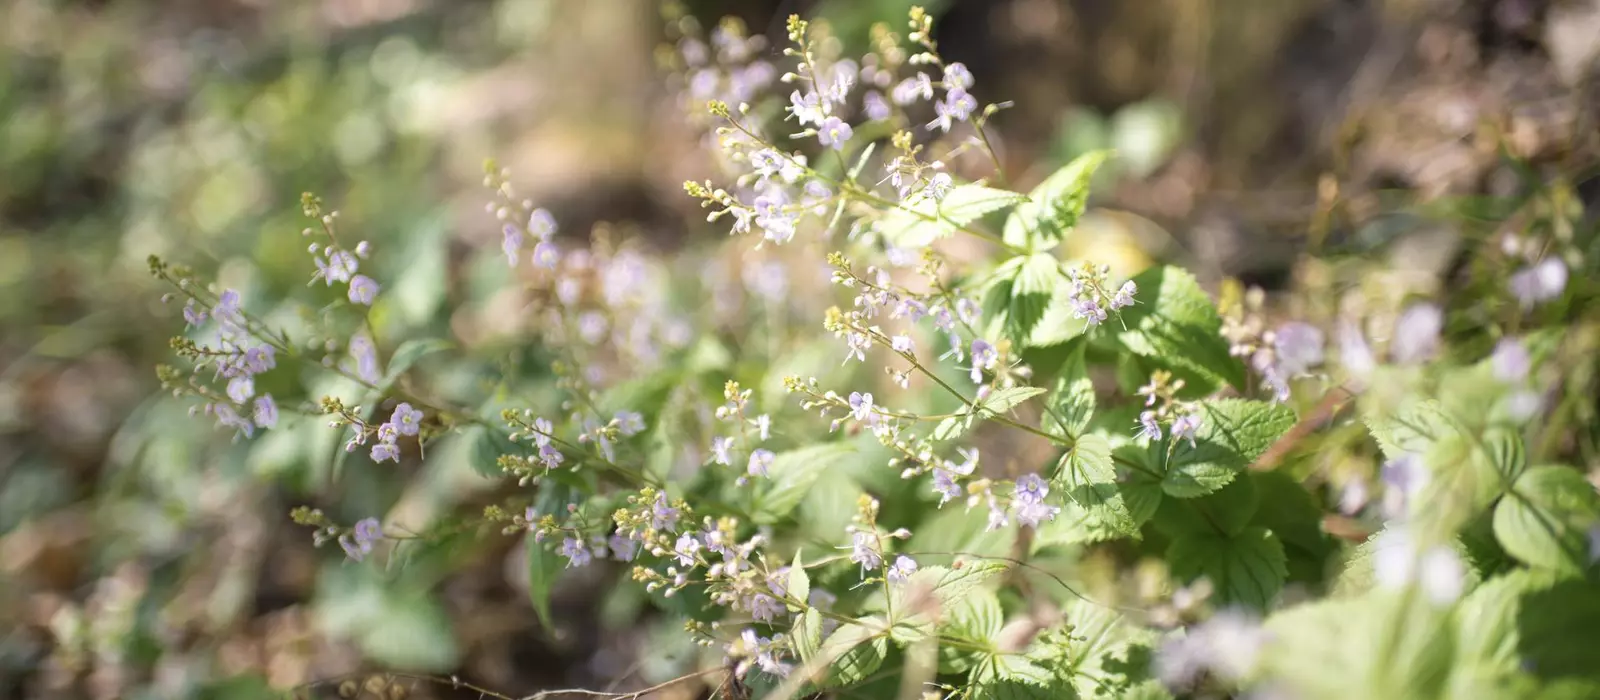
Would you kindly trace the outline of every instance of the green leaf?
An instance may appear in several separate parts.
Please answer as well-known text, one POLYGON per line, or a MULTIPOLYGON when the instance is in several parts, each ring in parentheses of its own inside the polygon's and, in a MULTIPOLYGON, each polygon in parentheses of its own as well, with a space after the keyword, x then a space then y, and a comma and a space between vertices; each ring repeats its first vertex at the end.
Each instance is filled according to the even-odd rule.
POLYGON ((931 435, 932 439, 938 441, 947 441, 956 439, 969 430, 977 415, 968 411, 967 407, 963 407, 957 414, 942 419, 935 427, 931 435))
POLYGON ((1034 254, 1015 259, 1021 261, 1010 291, 1010 298, 1004 325, 1006 337, 1019 347, 1026 345, 1034 330, 1045 315, 1057 287, 1062 286, 1063 279, 1057 259, 1048 254, 1034 254))
POLYGON ((1600 584, 1580 579, 1567 578, 1548 570, 1523 570, 1487 581, 1464 598, 1457 613, 1458 666, 1472 666, 1504 677, 1527 669, 1541 678, 1581 677, 1600 681, 1600 610, 1600 584))
POLYGON ((439 339, 412 339, 404 342, 396 349, 389 362, 386 374, 379 386, 387 389, 419 360, 428 355, 449 350, 456 347, 454 343, 439 339))
POLYGON ((1429 400, 1414 404, 1390 415, 1369 417, 1366 424, 1387 459, 1393 460, 1408 455, 1420 455, 1426 453, 1436 441, 1447 435, 1457 434, 1461 432, 1456 421, 1448 415, 1437 401, 1429 400))
POLYGON ((551 592, 564 566, 562 559, 557 553, 548 550, 530 534, 525 539, 528 564, 528 579, 530 600, 541 623, 548 629, 552 626, 550 599, 551 592))
POLYGON ((1180 498, 1191 498, 1216 491, 1230 482, 1294 425, 1295 417, 1292 410, 1280 404, 1238 399, 1224 399, 1201 403, 1202 422, 1192 447, 1187 440, 1178 440, 1173 446, 1162 483, 1163 488, 1167 493, 1180 498))
POLYGON ((808 607, 803 613, 797 616, 791 631, 797 656, 804 662, 810 662, 816 655, 821 645, 822 615, 817 609, 808 607))
POLYGON ((1582 572, 1589 563, 1588 531, 1600 518, 1600 498, 1593 487, 1578 470, 1559 466, 1542 466, 1527 470, 1516 481, 1512 489, 1495 508, 1493 526, 1496 537, 1508 553, 1531 566, 1573 572, 1582 572))
POLYGON ((1164 499, 1152 521, 1156 528, 1170 537, 1179 537, 1188 532, 1220 529, 1227 536, 1237 536, 1255 515, 1260 499, 1253 479, 1246 478, 1235 480, 1220 490, 1202 497, 1190 499, 1164 499))
POLYGON ((856 451, 856 445, 846 442, 815 445, 779 453, 768 470, 772 486, 758 495, 754 509, 756 524, 769 524, 777 522, 786 516, 798 506, 809 489, 813 486, 826 470, 841 461, 846 456, 856 451))
POLYGON ((1055 662, 1058 675, 1068 677, 1079 695, 1086 698, 1125 698, 1131 688, 1150 678, 1151 660, 1151 646, 1158 640, 1155 634, 1133 623, 1120 613, 1101 605, 1075 599, 1063 609, 1063 617, 1071 622, 1070 634, 1067 630, 1044 637, 1059 657, 1055 662))
POLYGON ((1106 535, 1094 538, 1090 542, 1137 534, 1138 527, 1120 489, 1112 459, 1111 447, 1104 437, 1094 434, 1081 436, 1071 449, 1060 459, 1054 480, 1056 485, 1082 512, 1082 517, 1075 525, 1087 532, 1106 535))
POLYGON ((786 591, 788 597, 798 601, 798 605, 790 605, 791 609, 798 609, 802 607, 809 607, 808 603, 810 591, 810 582, 809 577, 803 566, 802 552, 797 550, 787 576, 786 591))
MULTIPOLYGON (((1117 338, 1131 352, 1168 365, 1193 379, 1192 384, 1205 380, 1211 383, 1226 383, 1242 389, 1245 383, 1244 367, 1229 351, 1229 344, 1220 335, 1221 319, 1209 298, 1190 274, 1179 268, 1164 266, 1150 269, 1133 278, 1138 288, 1135 305, 1122 311, 1120 323, 1128 329, 1118 333, 1117 338)), ((1108 328, 1120 328, 1119 322, 1113 320, 1106 323, 1108 328)), ((1196 391, 1207 390, 1197 385, 1196 391)))
POLYGON ((1046 414, 1045 427, 1059 435, 1077 440, 1088 427, 1093 416, 1096 404, 1094 385, 1088 374, 1084 355, 1087 343, 1073 341, 1074 347, 1070 350, 1051 395, 1046 401, 1051 410, 1046 414))
POLYGON ((1502 426, 1494 426, 1486 429, 1481 443, 1489 464, 1500 479, 1499 483, 1493 485, 1497 492, 1503 491, 1516 481, 1527 468, 1527 459, 1524 441, 1518 431, 1502 426))
POLYGON ((997 596, 992 590, 977 588, 954 601, 945 618, 942 633, 976 643, 992 644, 994 639, 1001 631, 1004 621, 1004 614, 997 596))
POLYGON ((907 583, 896 590, 900 592, 913 591, 919 589, 930 591, 943 606, 952 606, 954 602, 971 593, 976 587, 989 578, 1002 572, 1008 568, 1005 563, 989 561, 966 561, 958 568, 950 568, 942 566, 927 566, 920 569, 912 575, 907 583))
POLYGON ((975 668, 971 675, 973 681, 981 685, 1001 681, 1012 681, 1040 687, 1048 686, 1056 680, 1053 673, 1021 654, 992 654, 975 668))
POLYGON ((990 395, 979 402, 979 408, 987 415, 1002 415, 1007 413, 1016 406, 1033 397, 1047 392, 1043 388, 1027 386, 1017 386, 993 391, 990 395))
POLYGON ((1211 531, 1192 531, 1172 540, 1166 555, 1173 574, 1187 583, 1203 576, 1209 578, 1223 603, 1237 603, 1260 610, 1265 609, 1281 590, 1287 574, 1285 554, 1282 545, 1270 531, 1260 527, 1250 527, 1231 537, 1211 531))
POLYGON ((841 625, 822 643, 819 652, 822 658, 829 660, 826 686, 849 686, 863 681, 880 667, 887 656, 888 641, 880 629, 873 629, 863 624, 874 621, 870 619, 841 625))
POLYGON ((879 222, 877 230, 888 243, 901 248, 919 248, 950 235, 986 214, 1003 209, 1027 198, 1017 193, 973 184, 965 184, 952 188, 940 202, 925 197, 911 204, 904 203, 888 212, 879 222))
POLYGON ((1260 675, 1282 684, 1285 690, 1308 700, 1342 700, 1348 698, 1432 698, 1457 697, 1443 693, 1452 665, 1453 637, 1448 608, 1427 605, 1401 595, 1377 593, 1354 599, 1322 601, 1285 609, 1269 617, 1264 628, 1272 641, 1262 649, 1260 675))
POLYGON ((1059 243, 1076 224, 1087 204, 1091 179, 1095 172, 1111 155, 1111 151, 1093 151, 1082 155, 1062 167, 1039 184, 1006 220, 1003 230, 1003 239, 1009 245, 1030 250, 1042 250, 1046 246, 1059 243))

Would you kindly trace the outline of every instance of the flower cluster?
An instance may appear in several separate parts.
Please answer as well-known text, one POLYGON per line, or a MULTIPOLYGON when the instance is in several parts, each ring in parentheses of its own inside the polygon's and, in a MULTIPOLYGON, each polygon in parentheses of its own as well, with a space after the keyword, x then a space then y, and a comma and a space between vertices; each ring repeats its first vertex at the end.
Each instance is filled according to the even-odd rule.
POLYGON ((1184 379, 1174 379, 1169 371, 1159 370, 1151 374, 1150 382, 1138 389, 1138 395, 1145 397, 1145 409, 1139 413, 1137 435, 1153 442, 1163 440, 1163 425, 1168 429, 1173 440, 1188 440, 1191 446, 1195 445, 1196 434, 1203 421, 1199 405, 1178 399, 1176 394, 1184 388, 1184 379))

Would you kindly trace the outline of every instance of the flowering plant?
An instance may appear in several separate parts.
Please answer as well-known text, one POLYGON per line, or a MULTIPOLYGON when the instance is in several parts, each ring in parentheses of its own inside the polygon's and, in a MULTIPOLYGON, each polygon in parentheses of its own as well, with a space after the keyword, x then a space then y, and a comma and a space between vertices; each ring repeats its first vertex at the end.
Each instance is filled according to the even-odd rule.
POLYGON ((1531 224, 1472 251, 1470 295, 1394 287, 1345 293, 1337 308, 1310 308, 1282 323, 1261 294, 1226 285, 1217 303, 1183 268, 1159 265, 1130 275, 1095 260, 1066 261, 1057 251, 1081 222, 1104 151, 1078 157, 1025 192, 1011 190, 986 125, 1007 103, 985 103, 971 70, 940 55, 928 14, 913 8, 904 37, 880 24, 860 60, 844 57, 825 26, 790 17, 781 68, 761 59, 762 41, 725 22, 707 37, 681 17, 673 63, 724 172, 684 188, 732 238, 716 250, 663 255, 599 234, 586 247, 558 237, 555 217, 518 196, 507 172, 492 165, 486 175, 505 265, 514 271, 518 322, 474 343, 408 336, 386 313, 381 251, 353 237, 315 196, 304 198, 313 284, 339 292, 292 323, 255 314, 242 290, 216 288, 186 268, 152 258, 152 272, 172 285, 190 331, 172 343, 185 366, 160 368, 163 385, 243 440, 298 426, 341 434, 336 464, 459 460, 516 486, 475 520, 395 524, 375 513, 348 525, 307 506, 293 516, 359 566, 404 564, 466 531, 525 536, 530 603, 546 623, 563 574, 609 560, 718 661, 683 678, 719 673, 728 696, 796 697, 828 692, 968 698, 1221 696, 1241 692, 1298 697, 1430 697, 1596 690, 1593 659, 1569 646, 1599 623, 1600 496, 1568 460, 1593 448, 1587 404, 1597 378, 1583 358, 1596 343, 1588 289, 1569 288, 1568 270, 1587 263, 1570 209, 1529 205, 1531 224), (448 356, 476 354, 475 383, 447 382, 448 356), (307 391, 283 373, 328 377, 307 391))

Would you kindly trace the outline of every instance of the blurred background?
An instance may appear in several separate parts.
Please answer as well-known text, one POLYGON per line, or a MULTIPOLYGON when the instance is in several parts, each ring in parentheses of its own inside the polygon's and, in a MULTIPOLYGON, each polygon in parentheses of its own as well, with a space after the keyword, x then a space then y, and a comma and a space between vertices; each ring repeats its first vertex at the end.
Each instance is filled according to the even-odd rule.
MULTIPOLYGON (((639 616, 641 601, 596 594, 616 572, 587 568, 558 589, 556 629, 542 629, 528 605, 518 546, 490 538, 392 576, 346 565, 288 520, 288 509, 308 502, 353 519, 428 490, 428 509, 472 508, 479 490, 443 486, 478 478, 448 457, 425 469, 349 469, 330 490, 326 470, 283 443, 244 449, 158 394, 153 368, 182 324, 145 267, 152 252, 268 297, 307 294, 299 193, 316 191, 381 252, 375 263, 403 299, 410 326, 470 338, 484 315, 450 311, 496 280, 473 251, 496 251, 500 229, 484 209, 483 160, 498 158, 526 196, 555 213, 565 236, 584 237, 597 223, 624 224, 662 252, 718 237, 680 183, 717 174, 674 81, 657 63, 671 36, 657 3, 578 0, 175 0, 162 3, 7 0, 0 2, 0 697, 249 697, 366 669, 417 668, 514 694, 561 686, 635 688, 676 675, 671 656, 693 653, 671 621, 639 616)), ((1017 103, 995 119, 998 149, 1013 181, 1025 189, 1076 153, 1111 146, 1120 156, 1074 246, 1099 258, 1180 260, 1212 283, 1226 276, 1282 290, 1306 251, 1373 252, 1405 232, 1434 231, 1443 243, 1406 252, 1420 265, 1446 265, 1455 240, 1497 223, 1505 200, 1540 182, 1563 181, 1591 214, 1600 208, 1597 56, 1600 52, 1600 0, 928 0, 944 56, 970 66, 982 99, 1017 103)), ((862 53, 873 21, 904 30, 905 0, 692 0, 682 8, 707 28, 729 13, 779 46, 788 13, 828 19, 851 53, 862 53)), ((410 697, 477 697, 470 691, 417 685, 410 697)), ((662 697, 699 697, 707 689, 685 685, 662 697)), ((332 685, 305 689, 310 697, 337 697, 332 685)))

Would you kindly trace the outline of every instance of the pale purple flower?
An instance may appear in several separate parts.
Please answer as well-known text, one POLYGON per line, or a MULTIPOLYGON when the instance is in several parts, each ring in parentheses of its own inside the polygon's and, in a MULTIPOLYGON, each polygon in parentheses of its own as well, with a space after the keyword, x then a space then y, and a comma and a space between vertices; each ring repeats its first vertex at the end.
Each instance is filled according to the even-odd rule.
POLYGON ((213 314, 219 322, 230 323, 237 323, 242 319, 241 298, 239 291, 232 289, 226 289, 220 293, 218 301, 213 309, 213 314))
POLYGON ((846 334, 847 353, 846 358, 843 364, 847 363, 852 359, 865 362, 865 352, 871 345, 871 341, 870 337, 864 334, 854 332, 850 332, 846 334))
POLYGON ((955 481, 951 471, 943 469, 933 469, 933 486, 935 493, 941 494, 940 506, 960 496, 963 490, 955 481))
POLYGON ((554 428, 552 422, 545 418, 540 417, 533 420, 533 439, 536 446, 541 448, 550 444, 554 428))
POLYGON ((1279 369, 1284 374, 1290 376, 1298 375, 1323 362, 1324 333, 1316 327, 1302 322, 1290 322, 1279 327, 1274 333, 1274 347, 1279 369))
POLYGON ((1525 346, 1514 338, 1503 338, 1496 346, 1490 358, 1490 362, 1493 374, 1499 380, 1506 383, 1518 383, 1527 376, 1531 368, 1531 357, 1525 346))
POLYGON ((278 410, 271 394, 264 394, 255 400, 254 404, 253 419, 256 425, 264 429, 275 427, 278 421, 278 410))
POLYGON ((624 410, 616 413, 614 418, 619 424, 619 431, 624 436, 633 436, 647 429, 641 413, 624 410))
POLYGON ((1096 299, 1087 295, 1076 298, 1071 306, 1075 317, 1083 319, 1090 326, 1096 326, 1108 317, 1107 311, 1101 307, 1096 299))
POLYGON ((975 81, 969 69, 963 63, 956 62, 945 65, 943 72, 943 83, 948 90, 954 88, 965 90, 971 88, 975 81))
POLYGON ((503 234, 502 249, 511 268, 517 266, 521 248, 523 244, 523 233, 516 227, 510 223, 503 225, 503 234))
POLYGON ((1258 619, 1245 613, 1229 609, 1218 612, 1205 622, 1190 628, 1185 636, 1169 638, 1155 654, 1154 670, 1157 677, 1170 689, 1180 694, 1191 691, 1209 674, 1229 684, 1245 678, 1254 668, 1261 651, 1269 640, 1258 619))
POLYGON ((874 403, 872 393, 851 392, 848 401, 851 411, 851 415, 856 421, 870 422, 876 417, 873 411, 874 403))
POLYGON ((1183 439, 1188 439, 1192 448, 1195 444, 1196 433, 1201 424, 1202 420, 1198 412, 1190 411, 1175 418, 1171 426, 1171 434, 1174 440, 1183 439))
POLYGON ((931 130, 936 128, 942 132, 948 132, 955 122, 967 120, 978 105, 976 99, 969 94, 964 89, 954 88, 947 91, 945 99, 934 104, 937 117, 926 126, 931 130))
POLYGON ((375 542, 383 538, 381 526, 377 518, 366 518, 355 523, 351 532, 339 537, 339 542, 350 558, 358 562, 362 560, 364 556, 372 551, 375 542))
POLYGON ((892 115, 892 107, 879 91, 874 90, 866 92, 863 96, 862 105, 863 112, 868 119, 874 121, 881 121, 889 119, 892 115))
POLYGON ((930 177, 921 192, 922 195, 935 201, 942 201, 953 187, 953 179, 948 173, 940 172, 930 177))
POLYGON ((1138 435, 1152 441, 1160 440, 1162 436, 1162 430, 1154 411, 1143 411, 1138 418, 1139 427, 1138 435))
POLYGON ((809 92, 803 95, 799 90, 791 92, 789 111, 801 126, 812 125, 822 126, 826 118, 821 107, 821 96, 814 92, 809 92))
POLYGON ((398 462, 399 454, 399 448, 394 442, 384 442, 380 441, 371 448, 370 455, 371 459, 376 463, 380 463, 391 460, 398 462))
POLYGON ((1443 315, 1439 306, 1429 303, 1418 303, 1410 306, 1397 318, 1394 336, 1391 342, 1391 355, 1395 362, 1402 364, 1417 364, 1431 357, 1435 352, 1439 343, 1439 335, 1443 325, 1443 315))
POLYGON ((913 352, 914 347, 912 339, 908 336, 904 335, 896 335, 891 338, 891 347, 894 351, 902 353, 909 353, 913 352))
POLYGON ((564 539, 559 553, 569 559, 567 568, 587 566, 593 559, 592 553, 579 539, 569 537, 564 539))
POLYGON ((1512 275, 1508 281, 1508 287, 1524 308, 1530 308, 1535 304, 1559 298, 1565 288, 1569 274, 1566 264, 1559 258, 1551 256, 1512 275))
POLYGON ((771 417, 767 414, 762 414, 752 421, 756 428, 760 440, 764 441, 769 439, 771 423, 771 417))
POLYGON ((980 319, 981 311, 980 305, 975 301, 969 298, 959 298, 955 304, 955 311, 959 319, 966 324, 974 324, 980 319))
POLYGON ((703 546, 699 539, 692 533, 684 533, 676 541, 673 554, 679 564, 688 567, 694 566, 697 562, 697 556, 703 546))
POLYGON ((971 348, 972 363, 970 372, 971 380, 975 383, 980 383, 983 377, 982 372, 986 370, 992 370, 997 363, 998 353, 991 343, 979 338, 972 341, 971 348))
POLYGON ((656 499, 652 506, 652 514, 651 527, 656 530, 663 531, 670 531, 674 530, 680 516, 680 510, 670 506, 665 494, 658 494, 656 499))
POLYGON ((912 104, 919 100, 931 99, 934 91, 931 78, 925 73, 919 73, 914 77, 908 78, 897 84, 891 91, 891 98, 895 103, 903 106, 912 104))
POLYGON ((882 565, 882 557, 879 542, 876 534, 870 531, 858 531, 852 534, 852 545, 849 557, 851 561, 859 564, 863 570, 876 570, 882 565))
POLYGON ((255 428, 254 424, 240 416, 233 406, 221 403, 213 403, 208 405, 208 409, 217 420, 220 426, 235 429, 246 438, 252 436, 255 428))
POLYGON ((612 534, 607 541, 613 558, 619 561, 631 561, 636 557, 639 543, 635 540, 618 534, 612 534))
POLYGON ((330 285, 334 282, 348 282, 358 269, 359 263, 357 257, 349 252, 335 249, 329 252, 326 261, 320 258, 313 259, 318 270, 313 276, 313 280, 320 278, 324 280, 326 285, 330 285))
POLYGON ((395 428, 400 435, 413 436, 418 434, 423 414, 421 410, 415 409, 408 403, 400 403, 394 410, 389 421, 395 428))
POLYGON ((751 453, 747 467, 747 473, 752 476, 768 477, 770 468, 775 460, 775 454, 771 451, 766 449, 758 448, 751 453))
POLYGON ((1014 488, 1013 500, 1019 503, 1039 503, 1048 495, 1049 489, 1047 482, 1037 474, 1027 474, 1017 479, 1014 488))
POLYGON ((558 229, 556 221, 549 211, 539 208, 532 211, 526 227, 529 233, 542 240, 548 240, 558 229))
POLYGON ((560 259, 560 252, 558 247, 553 241, 542 241, 535 245, 532 258, 535 265, 548 269, 554 269, 558 266, 560 259))
POLYGON ((364 275, 356 275, 351 279, 348 291, 348 297, 351 302, 370 306, 375 299, 379 291, 379 285, 372 279, 364 275))
POLYGON ((1394 589, 1417 584, 1428 599, 1437 605, 1446 605, 1458 599, 1464 590, 1465 569, 1457 553, 1448 546, 1435 546, 1419 551, 1410 533, 1402 527, 1392 527, 1377 535, 1373 556, 1374 578, 1380 587, 1394 589))
POLYGON ((245 349, 242 356, 242 364, 244 372, 253 375, 261 374, 275 367, 275 351, 271 345, 260 345, 245 349))
POLYGON ((546 443, 538 448, 538 455, 543 465, 547 470, 554 469, 560 466, 564 460, 563 454, 555 447, 551 444, 546 443))
POLYGON ((784 614, 785 606, 772 596, 762 593, 756 593, 749 598, 748 605, 751 615, 755 620, 763 622, 771 622, 784 614))
POLYGON ((717 464, 726 465, 731 465, 731 456, 730 452, 735 440, 731 437, 716 437, 712 439, 711 449, 713 462, 717 464))
POLYGON ((1134 304, 1137 291, 1137 286, 1135 282, 1131 280, 1127 280, 1113 296, 1110 302, 1110 308, 1113 310, 1118 310, 1134 304))
POLYGON ((205 322, 208 314, 205 309, 201 306, 193 299, 189 299, 185 304, 182 312, 186 323, 190 326, 198 326, 205 322))
POLYGON ((228 397, 233 401, 241 404, 245 402, 253 396, 255 392, 253 379, 247 375, 241 375, 230 380, 227 386, 226 392, 228 397))
POLYGON ((906 583, 911 575, 919 568, 917 564, 910 556, 900 555, 895 560, 893 564, 887 569, 887 579, 892 583, 906 583))
POLYGON ((1018 523, 1023 526, 1036 528, 1039 524, 1047 520, 1053 520, 1060 511, 1060 507, 1048 505, 1042 502, 1014 502, 1013 507, 1015 511, 1018 523))
POLYGON ((820 123, 817 129, 817 136, 820 144, 825 147, 829 147, 835 150, 842 150, 854 133, 850 125, 837 117, 828 117, 820 123))

